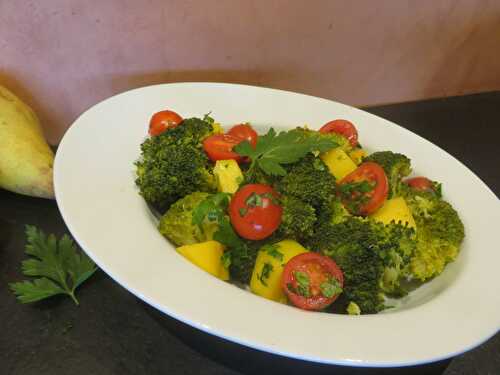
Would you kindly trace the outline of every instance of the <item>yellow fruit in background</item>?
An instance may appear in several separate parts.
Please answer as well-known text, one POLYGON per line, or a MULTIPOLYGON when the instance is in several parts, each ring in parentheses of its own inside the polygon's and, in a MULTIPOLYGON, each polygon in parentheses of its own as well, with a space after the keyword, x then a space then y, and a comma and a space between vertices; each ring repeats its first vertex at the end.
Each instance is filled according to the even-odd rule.
POLYGON ((37 197, 54 198, 53 179, 53 168, 54 154, 45 139, 38 119, 32 109, 6 88, 0 85, 0 187, 13 192, 37 197))

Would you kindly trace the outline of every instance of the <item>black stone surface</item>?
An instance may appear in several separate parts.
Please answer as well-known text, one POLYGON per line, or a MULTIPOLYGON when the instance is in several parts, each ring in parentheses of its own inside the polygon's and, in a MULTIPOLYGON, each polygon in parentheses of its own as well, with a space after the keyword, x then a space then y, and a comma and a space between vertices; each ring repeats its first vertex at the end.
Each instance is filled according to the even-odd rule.
MULTIPOLYGON (((34 224, 46 231, 61 235, 67 230, 54 201, 31 198, 0 191, 0 374, 18 375, 99 374, 216 374, 225 375, 248 374, 396 374, 494 375, 500 374, 500 337, 498 333, 484 344, 456 358, 424 366, 395 369, 363 369, 322 365, 285 358, 253 350, 203 333, 160 313, 144 304, 99 270, 77 293, 82 304, 77 308, 69 298, 57 297, 37 304, 23 305, 18 303, 8 289, 7 283, 21 279, 20 263, 24 256, 24 225, 34 224)), ((462 97, 368 108, 370 112, 393 121, 432 141, 463 162, 482 179, 499 196, 500 192, 499 142, 500 136, 500 92, 462 97)), ((435 332, 429 332, 430 341, 435 332)), ((484 285, 489 288, 498 286, 484 285)))

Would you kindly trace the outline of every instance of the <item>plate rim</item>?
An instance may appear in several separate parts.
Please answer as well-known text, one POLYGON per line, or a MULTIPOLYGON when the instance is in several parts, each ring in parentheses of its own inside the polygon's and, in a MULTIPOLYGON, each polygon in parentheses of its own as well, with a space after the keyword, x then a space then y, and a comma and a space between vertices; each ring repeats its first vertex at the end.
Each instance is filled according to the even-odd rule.
MULTIPOLYGON (((145 86, 126 91, 110 97, 92 106, 80 115, 66 132, 57 150, 54 165, 54 184, 57 204, 64 220, 69 230, 75 239, 88 254, 93 252, 85 246, 86 241, 78 236, 78 230, 73 225, 64 204, 64 194, 61 190, 59 166, 63 163, 61 156, 65 146, 65 140, 72 138, 72 132, 77 128, 72 125, 78 124, 84 115, 98 106, 103 105, 110 100, 116 100, 123 95, 127 95, 156 87, 192 86, 202 86, 211 85, 237 87, 243 87, 274 92, 278 94, 283 93, 301 96, 305 98, 319 99, 327 101, 335 105, 346 107, 363 113, 396 127, 429 144, 440 152, 457 162, 470 173, 475 176, 482 185, 493 197, 497 197, 488 186, 463 163, 438 146, 419 135, 399 125, 363 110, 330 100, 296 92, 265 87, 217 82, 177 82, 145 86)), ((168 310, 162 305, 144 295, 138 290, 126 284, 122 279, 109 270, 107 266, 94 259, 100 268, 107 273, 110 277, 139 298, 159 310, 193 327, 214 335, 255 349, 302 360, 341 365, 369 367, 386 367, 409 366, 438 361, 458 355, 479 345, 495 335, 499 331, 492 330, 490 334, 479 338, 468 347, 452 352, 425 360, 397 362, 366 362, 349 359, 332 359, 305 357, 296 354, 278 350, 271 347, 265 347, 231 336, 227 336, 206 324, 202 322, 193 322, 168 310)), ((137 150, 137 157, 140 151, 137 150)))

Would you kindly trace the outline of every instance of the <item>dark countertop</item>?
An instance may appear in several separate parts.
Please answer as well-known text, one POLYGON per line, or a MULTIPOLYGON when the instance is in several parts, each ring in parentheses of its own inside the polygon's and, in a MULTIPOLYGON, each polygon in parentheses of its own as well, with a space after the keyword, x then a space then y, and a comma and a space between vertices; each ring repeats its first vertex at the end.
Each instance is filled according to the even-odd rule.
MULTIPOLYGON (((65 374, 216 374, 225 375, 248 374, 440 374, 450 375, 500 374, 500 333, 482 345, 454 359, 414 368, 396 369, 359 369, 322 365, 294 360, 252 350, 203 333, 158 312, 143 303, 100 271, 78 290, 81 306, 76 307, 69 298, 57 297, 34 305, 20 305, 7 288, 7 284, 21 279, 20 263, 24 256, 24 225, 31 224, 58 235, 68 232, 54 201, 25 197, 0 190, 0 374, 24 375, 65 374)), ((500 135, 500 92, 368 108, 368 111, 397 123, 432 141, 460 160, 474 172, 499 196, 500 192, 500 174, 498 150, 500 135)), ((435 333, 429 331, 429 341, 435 333)))

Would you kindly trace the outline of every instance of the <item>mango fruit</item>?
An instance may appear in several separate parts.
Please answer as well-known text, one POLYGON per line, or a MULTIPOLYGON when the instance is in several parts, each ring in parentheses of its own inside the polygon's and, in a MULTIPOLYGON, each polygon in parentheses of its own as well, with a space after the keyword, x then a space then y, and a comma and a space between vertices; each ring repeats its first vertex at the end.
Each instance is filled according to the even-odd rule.
POLYGON ((224 252, 224 246, 219 242, 211 240, 205 242, 182 246, 177 248, 176 250, 187 259, 197 266, 216 277, 225 280, 229 280, 229 273, 226 267, 222 263, 221 258, 224 252))
POLYGON ((0 187, 13 192, 31 196, 46 198, 54 198, 53 177, 53 166, 54 156, 53 152, 45 140, 39 120, 32 109, 6 88, 0 85, 0 187))
POLYGON ((263 246, 259 251, 257 256, 250 283, 250 290, 254 293, 265 298, 279 302, 286 302, 286 297, 281 287, 281 279, 284 267, 289 260, 295 256, 308 251, 304 247, 294 240, 283 240, 275 244, 263 246))
POLYGON ((385 224, 389 224, 393 221, 396 223, 401 222, 402 225, 408 224, 409 227, 416 229, 416 224, 411 212, 403 197, 398 197, 396 198, 388 199, 379 209, 369 216, 373 219, 381 222, 385 224))
POLYGON ((346 153, 346 152, 339 148, 335 148, 331 150, 324 153, 320 156, 322 160, 327 166, 331 174, 333 174, 338 181, 347 175, 355 170, 357 166, 354 162, 346 153))
POLYGON ((243 180, 243 175, 241 170, 238 164, 235 160, 217 160, 213 172, 216 178, 218 191, 233 194, 238 190, 240 184, 243 180))

